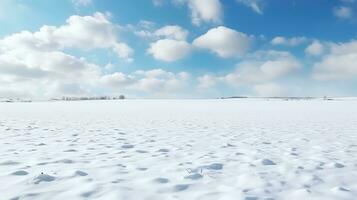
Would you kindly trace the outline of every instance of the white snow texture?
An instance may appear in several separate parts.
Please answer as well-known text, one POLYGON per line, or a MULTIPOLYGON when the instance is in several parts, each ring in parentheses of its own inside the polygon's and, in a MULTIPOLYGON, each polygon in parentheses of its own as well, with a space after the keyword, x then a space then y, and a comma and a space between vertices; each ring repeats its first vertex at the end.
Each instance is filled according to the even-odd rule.
POLYGON ((313 100, 309 101, 247 100, 124 100, 119 101, 45 102, 19 103, 0 103, 0 199, 73 200, 79 199, 156 200, 188 199, 207 200, 274 200, 331 199, 352 200, 357 198, 357 101, 331 101, 313 100))

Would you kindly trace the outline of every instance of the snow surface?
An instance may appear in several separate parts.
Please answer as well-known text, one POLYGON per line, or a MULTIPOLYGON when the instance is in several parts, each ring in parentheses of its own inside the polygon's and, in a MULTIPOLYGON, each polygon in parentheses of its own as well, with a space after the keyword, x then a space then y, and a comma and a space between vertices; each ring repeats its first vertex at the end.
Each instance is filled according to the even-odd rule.
POLYGON ((163 199, 234 200, 325 199, 357 199, 357 101, 323 101, 319 100, 303 101, 228 100, 133 100, 111 101, 55 102, 10 103, 0 103, 0 199, 58 199, 81 199, 158 200, 163 199))

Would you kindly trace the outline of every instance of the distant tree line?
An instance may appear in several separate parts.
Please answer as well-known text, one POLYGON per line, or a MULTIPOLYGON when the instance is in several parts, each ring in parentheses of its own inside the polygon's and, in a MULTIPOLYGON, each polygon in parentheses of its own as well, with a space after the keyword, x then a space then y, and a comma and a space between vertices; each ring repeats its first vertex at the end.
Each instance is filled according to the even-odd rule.
POLYGON ((119 95, 121 96, 105 96, 89 97, 64 97, 66 96, 62 97, 63 102, 64 101, 76 101, 93 100, 120 100, 125 99, 125 96, 124 95, 119 95))

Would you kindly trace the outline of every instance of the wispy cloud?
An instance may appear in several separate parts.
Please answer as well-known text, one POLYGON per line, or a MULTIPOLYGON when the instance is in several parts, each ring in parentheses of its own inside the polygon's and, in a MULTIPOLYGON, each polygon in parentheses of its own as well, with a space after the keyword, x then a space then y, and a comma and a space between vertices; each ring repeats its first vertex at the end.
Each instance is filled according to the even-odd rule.
POLYGON ((246 6, 250 8, 254 11, 259 14, 263 14, 262 4, 261 0, 235 0, 239 3, 241 3, 246 6))

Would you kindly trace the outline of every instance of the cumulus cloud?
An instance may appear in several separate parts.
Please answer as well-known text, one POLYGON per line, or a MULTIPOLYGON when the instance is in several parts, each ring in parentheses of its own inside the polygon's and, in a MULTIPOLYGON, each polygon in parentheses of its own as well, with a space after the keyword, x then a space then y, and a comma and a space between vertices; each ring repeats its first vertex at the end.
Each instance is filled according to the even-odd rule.
POLYGON ((223 7, 220 1, 221 0, 173 0, 174 3, 179 4, 185 4, 187 5, 191 12, 191 20, 193 24, 198 26, 202 24, 203 23, 209 23, 218 24, 222 22, 223 14, 223 7))
POLYGON ((165 26, 155 31, 154 35, 155 35, 158 37, 163 37, 167 39, 182 40, 186 40, 187 37, 189 32, 181 27, 176 25, 167 25, 169 26, 165 26))
POLYGON ((35 68, 31 68, 29 67, 24 63, 12 56, 4 54, 0 55, 0 71, 2 75, 2 78, 4 81, 6 76, 7 81, 23 79, 30 78, 41 78, 47 76, 49 72, 42 69, 35 68))
MULTIPOLYGON (((77 72, 83 75, 87 72, 92 71, 94 72, 97 71, 97 65, 89 63, 83 58, 77 58, 73 56, 67 54, 60 51, 37 51, 33 49, 25 49, 19 48, 17 49, 12 49, 9 51, 0 54, 0 70, 6 69, 8 65, 9 66, 18 66, 11 69, 17 69, 26 71, 30 70, 35 71, 40 71, 45 72, 54 76, 60 77, 64 76, 74 78, 78 76, 77 72), (85 71, 88 69, 89 71, 85 71), (27 68, 28 70, 24 69, 27 68)), ((15 71, 12 72, 16 75, 15 71)))
POLYGON ((259 14, 263 14, 262 6, 261 4, 261 0, 235 0, 239 3, 241 3, 246 6, 250 8, 254 11, 259 14))
POLYGON ((178 91, 186 86, 189 75, 187 72, 181 72, 176 74, 174 73, 165 71, 161 69, 154 69, 156 70, 152 70, 142 73, 138 72, 144 76, 138 80, 136 84, 131 87, 139 90, 143 90, 147 92, 160 93, 165 93, 174 91, 178 91))
POLYGON ((52 26, 42 26, 39 31, 35 32, 24 31, 10 35, 0 39, 0 90, 4 94, 9 94, 22 96, 26 94, 36 97, 46 97, 62 95, 75 95, 88 94, 92 88, 96 86, 97 82, 103 75, 102 68, 99 66, 86 60, 85 58, 72 56, 64 51, 70 49, 88 50, 97 49, 109 49, 117 53, 120 58, 130 59, 132 52, 131 48, 124 43, 120 42, 117 37, 117 25, 111 23, 108 19, 107 15, 101 13, 97 13, 92 16, 72 16, 68 19, 66 24, 58 27, 52 26), (11 93, 7 92, 9 89, 17 92, 11 93))
MULTIPOLYGON (((218 24, 222 23, 223 15, 223 6, 221 2, 221 0, 167 0, 177 5, 187 5, 190 11, 191 15, 191 20, 194 25, 199 26, 203 24, 204 23, 209 23, 218 24)), ((165 0, 152 0, 153 4, 156 6, 161 6, 164 4, 165 0)))
POLYGON ((178 92, 186 87, 190 76, 187 72, 183 72, 175 73, 163 70, 164 69, 156 68, 158 69, 146 70, 148 71, 140 70, 135 72, 131 74, 124 74, 119 72, 112 74, 106 75, 101 78, 101 84, 108 86, 114 89, 122 90, 126 90, 146 92, 154 94, 171 93, 178 92))
POLYGON ((117 54, 119 58, 122 58, 129 62, 133 61, 132 55, 133 55, 134 50, 126 44, 124 43, 117 43, 113 45, 112 50, 117 54))
POLYGON ((134 25, 131 24, 126 26, 127 29, 132 32, 137 36, 146 39, 156 39, 156 37, 154 33, 154 28, 156 27, 156 23, 155 23, 151 21, 144 20, 140 20, 139 23, 138 23, 134 25))
POLYGON ((218 26, 220 27, 210 29, 208 32, 197 38, 193 41, 193 45, 198 48, 207 49, 221 57, 226 58, 230 57, 243 56, 247 52, 251 45, 252 40, 249 36, 245 34, 229 28, 222 26, 218 26))
MULTIPOLYGON (((55 59, 50 61, 42 57, 41 56, 42 62, 37 62, 40 66, 36 67, 29 64, 31 63, 23 63, 22 65, 12 66, 17 62, 13 61, 9 62, 3 57, 0 58, 0 79, 1 85, 0 90, 12 88, 11 90, 17 91, 18 94, 25 93, 32 96, 30 97, 46 98, 63 95, 77 95, 86 94, 87 90, 83 88, 91 87, 93 85, 93 81, 97 79, 100 75, 99 69, 97 66, 82 60, 67 55, 63 55, 56 51, 54 55, 49 55, 48 59, 55 59), (82 70, 68 70, 74 66, 82 70), (74 88, 78 88, 75 91, 74 88)), ((20 60, 19 62, 24 62, 20 60)))
POLYGON ((170 39, 162 39, 150 44, 150 48, 146 51, 152 55, 155 59, 164 61, 169 62, 175 61, 180 59, 184 57, 190 53, 191 49, 191 45, 185 41, 182 41, 170 39))
POLYGON ((281 85, 274 83, 266 83, 264 84, 260 84, 253 86, 253 88, 255 92, 258 96, 265 97, 275 97, 284 96, 286 93, 285 89, 281 85))
POLYGON ((142 92, 146 92, 151 95, 160 94, 174 94, 185 88, 189 79, 190 75, 186 72, 173 73, 162 69, 156 69, 144 71, 136 71, 135 73, 127 74, 120 72, 116 72, 108 74, 103 74, 102 68, 81 58, 77 58, 59 51, 50 51, 38 52, 20 49, 20 50, 7 53, 0 52, 0 97, 36 97, 45 98, 67 96, 95 95, 97 91, 109 91, 112 93, 122 92, 129 93, 137 91, 142 92))
POLYGON ((100 79, 100 83, 106 86, 108 86, 112 88, 116 88, 120 89, 129 85, 133 84, 135 81, 135 77, 131 75, 127 75, 121 72, 116 72, 112 74, 103 75, 100 79))
POLYGON ((357 60, 357 55, 355 54, 348 54, 346 55, 329 55, 325 56, 323 60, 320 62, 315 64, 314 67, 314 78, 318 80, 345 80, 352 79, 357 77, 357 70, 356 66, 357 60))
POLYGON ((201 76, 197 78, 198 82, 198 86, 196 86, 200 89, 205 89, 214 87, 220 80, 220 78, 218 78, 212 75, 204 75, 202 76, 201 76))
POLYGON ((186 41, 187 38, 189 34, 189 31, 177 25, 170 25, 164 26, 158 29, 155 29, 155 25, 147 21, 142 21, 135 28, 135 26, 130 28, 133 29, 134 34, 142 38, 150 40, 169 39, 186 41))
POLYGON ((177 25, 167 25, 155 30, 152 26, 148 27, 143 27, 143 29, 134 31, 134 33, 140 37, 147 39, 151 41, 149 48, 145 51, 151 55, 157 60, 163 60, 161 61, 171 62, 176 61, 183 58, 189 54, 192 49, 191 44, 186 41, 189 33, 187 30, 177 25))
POLYGON ((294 57, 290 56, 288 57, 283 57, 262 61, 250 60, 252 61, 245 61, 238 64, 236 71, 233 72, 225 76, 225 80, 230 84, 240 86, 238 85, 261 83, 268 82, 283 77, 288 74, 300 68, 301 65, 294 57))
POLYGON ((192 23, 195 25, 199 25, 203 22, 216 23, 221 23, 223 15, 222 6, 220 0, 190 0, 188 1, 189 9, 190 7, 192 14, 191 12, 192 23))
POLYGON ((353 12, 351 8, 349 7, 343 6, 339 6, 341 7, 335 7, 333 10, 333 14, 337 17, 343 19, 348 19, 352 17, 353 16, 353 12))
POLYGON ((307 38, 303 37, 296 37, 288 38, 280 36, 276 36, 278 37, 273 38, 271 42, 272 45, 279 45, 292 46, 296 46, 306 42, 307 40, 307 38))
POLYGON ((286 77, 301 68, 301 64, 294 56, 287 52, 277 51, 269 50, 271 51, 259 51, 246 56, 247 59, 237 64, 235 70, 225 75, 220 76, 208 74, 198 77, 198 89, 205 90, 214 88, 217 85, 223 83, 235 87, 248 87, 256 94, 260 96, 279 96, 285 94, 286 91, 274 81, 278 81, 286 77))
POLYGON ((7 84, 1 84, 1 88, 14 88, 26 90, 31 87, 31 92, 40 96, 53 95, 60 93, 57 89, 61 89, 62 94, 72 94, 73 90, 64 91, 71 87, 62 87, 61 85, 69 85, 88 86, 93 84, 93 81, 97 79, 100 75, 100 68, 96 65, 87 61, 83 58, 77 58, 59 51, 40 51, 18 48, 20 49, 13 49, 5 53, 0 53, 0 82, 3 82, 7 84))
POLYGON ((337 44, 332 44, 328 53, 322 57, 322 60, 314 64, 313 69, 313 78, 317 80, 348 80, 357 78, 357 41, 354 40, 350 42, 337 44))
POLYGON ((305 49, 305 53, 309 55, 315 56, 319 56, 323 54, 325 49, 324 45, 320 42, 318 41, 314 41, 305 49))
POLYGON ((33 33, 28 31, 25 31, 8 36, 1 40, 0 43, 6 47, 4 48, 13 49, 24 48, 36 50, 60 50, 68 48, 77 48, 87 50, 100 48, 105 49, 111 49, 118 54, 119 57, 125 59, 131 59, 131 55, 133 54, 133 50, 126 44, 119 41, 117 37, 117 26, 113 24, 108 20, 108 16, 102 13, 96 13, 92 16, 79 16, 75 15, 70 17, 67 21, 67 24, 59 27, 51 26, 44 26, 38 31, 33 33))

